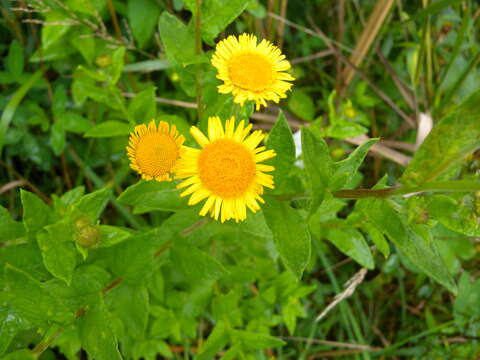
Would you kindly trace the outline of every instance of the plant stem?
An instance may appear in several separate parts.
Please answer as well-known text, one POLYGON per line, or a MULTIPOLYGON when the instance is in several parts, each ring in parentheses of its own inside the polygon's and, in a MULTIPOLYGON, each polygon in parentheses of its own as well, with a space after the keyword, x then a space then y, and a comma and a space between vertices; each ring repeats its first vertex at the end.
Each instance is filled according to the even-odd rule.
POLYGON ((382 189, 367 189, 345 190, 340 190, 333 193, 334 196, 339 198, 356 199, 370 197, 374 197, 383 198, 387 197, 411 194, 430 191, 435 192, 443 192, 462 191, 466 192, 473 191, 480 191, 480 181, 462 180, 457 181, 437 181, 425 183, 416 187, 409 187, 405 186, 382 189))
MULTIPOLYGON (((201 0, 195 0, 196 5, 195 24, 195 53, 197 56, 201 55, 202 51, 201 23, 201 0)), ((200 121, 202 117, 203 108, 202 99, 202 76, 201 65, 198 65, 196 76, 196 100, 197 104, 198 120, 200 121)))

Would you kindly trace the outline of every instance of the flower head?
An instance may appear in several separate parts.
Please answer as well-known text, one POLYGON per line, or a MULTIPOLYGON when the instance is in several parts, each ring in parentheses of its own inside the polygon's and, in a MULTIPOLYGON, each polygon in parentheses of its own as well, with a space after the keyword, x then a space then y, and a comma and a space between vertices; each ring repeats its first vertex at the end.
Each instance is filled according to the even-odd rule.
POLYGON ((127 147, 128 156, 130 160, 130 167, 138 172, 144 180, 171 181, 170 175, 174 171, 180 157, 184 151, 183 143, 185 139, 183 135, 179 135, 175 125, 169 126, 168 122, 160 121, 158 128, 153 120, 148 125, 148 127, 144 124, 136 126, 133 132, 130 134, 129 143, 127 147))
POLYGON ((263 186, 273 188, 273 176, 263 173, 273 171, 274 167, 259 163, 276 155, 273 150, 266 150, 264 146, 257 147, 265 136, 258 130, 249 135, 252 125, 245 126, 243 120, 235 127, 235 117, 226 121, 225 128, 218 117, 210 117, 208 123, 208 138, 198 128, 192 127, 190 132, 202 149, 187 148, 178 167, 177 178, 188 178, 178 185, 179 188, 187 188, 180 196, 190 195, 189 204, 194 205, 207 198, 200 212, 203 217, 208 213, 217 220, 220 218, 222 222, 234 218, 237 222, 245 219, 247 206, 253 213, 260 209, 258 202, 264 202, 260 195, 263 194, 263 186))
POLYGON ((289 63, 281 53, 280 49, 266 40, 262 40, 258 45, 256 35, 243 34, 238 37, 230 36, 216 45, 216 51, 212 58, 212 64, 218 71, 217 78, 225 82, 219 88, 219 93, 232 93, 235 102, 242 105, 247 100, 255 101, 257 110, 263 105, 267 107, 266 100, 272 100, 278 104, 280 98, 286 98, 286 93, 293 85, 287 81, 294 81, 293 77, 285 71, 291 67, 289 63))

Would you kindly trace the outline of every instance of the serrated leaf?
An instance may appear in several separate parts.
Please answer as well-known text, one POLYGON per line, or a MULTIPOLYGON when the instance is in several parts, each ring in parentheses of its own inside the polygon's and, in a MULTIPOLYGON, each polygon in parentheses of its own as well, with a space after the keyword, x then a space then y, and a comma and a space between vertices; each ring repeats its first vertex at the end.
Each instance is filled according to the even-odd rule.
POLYGON ((108 120, 97 125, 89 129, 84 135, 86 137, 96 137, 100 138, 102 137, 125 136, 129 135, 131 131, 132 133, 133 127, 131 124, 120 121, 108 120))
POLYGON ((0 205, 0 242, 17 239, 25 235, 25 229, 24 224, 13 220, 9 212, 4 208, 0 205))
POLYGON ((45 266, 50 273, 59 279, 64 280, 67 284, 71 283, 72 276, 76 265, 76 251, 73 236, 73 228, 69 222, 65 221, 66 222, 60 222, 46 227, 47 232, 42 232, 37 235, 37 241, 42 254, 43 261, 45 266))
POLYGON ((272 232, 275 243, 278 251, 287 268, 292 271, 297 278, 301 278, 303 271, 307 265, 311 254, 311 238, 304 218, 300 215, 299 211, 291 208, 288 202, 281 202, 271 198, 266 200, 263 211, 266 222, 272 232))
POLYGON ((414 157, 400 179, 402 183, 409 186, 413 186, 437 179, 455 164, 463 159, 467 155, 472 152, 480 146, 480 116, 478 110, 478 105, 480 101, 480 90, 472 95, 452 112, 437 123, 416 152, 414 157))
POLYGON ((310 212, 311 214, 315 212, 323 201, 332 173, 333 162, 329 154, 329 150, 328 146, 323 139, 314 135, 314 133, 307 128, 302 128, 302 151, 304 159, 305 168, 309 179, 312 199, 310 205, 310 212))
POLYGON ((409 225, 390 205, 386 200, 380 199, 363 199, 357 202, 357 205, 364 214, 377 228, 382 230, 388 237, 407 257, 414 264, 421 270, 429 276, 444 286, 453 293, 457 293, 457 288, 455 282, 444 263, 438 251, 435 241, 432 237, 430 232, 419 225, 409 225))
POLYGON ((330 187, 332 191, 340 189, 348 185, 350 181, 354 176, 363 162, 369 150, 379 139, 373 138, 375 139, 370 139, 359 146, 349 155, 347 159, 334 163, 334 174, 330 180, 330 187))
POLYGON ((34 235, 43 228, 50 223, 52 212, 48 205, 46 204, 39 198, 34 194, 25 190, 21 189, 20 192, 23 209, 23 223, 28 233, 33 235, 32 239, 35 239, 34 235))
POLYGON ((295 161, 295 145, 290 128, 284 114, 281 111, 276 122, 269 134, 266 148, 275 150, 276 156, 268 162, 275 167, 275 171, 273 173, 276 188, 280 188, 288 176, 295 161))
POLYGON ((134 206, 143 206, 153 209, 169 211, 174 211, 187 208, 187 199, 179 197, 180 191, 176 189, 176 184, 173 182, 141 181, 129 187, 119 196, 118 201, 122 203, 134 206))
POLYGON ((169 61, 174 65, 178 65, 189 61, 195 56, 195 38, 193 28, 188 26, 183 23, 176 17, 167 12, 163 12, 160 17, 159 24, 159 34, 165 49, 165 52, 169 61))
POLYGON ((137 40, 139 48, 144 48, 154 32, 160 13, 160 7, 155 1, 147 0, 137 0, 133 1, 129 1, 127 5, 127 14, 129 22, 134 38, 137 40))
POLYGON ((217 280, 228 273, 224 266, 213 257, 207 253, 197 248, 177 245, 173 249, 173 258, 176 259, 175 263, 177 263, 187 276, 193 279, 197 278, 211 280, 217 280))
POLYGON ((73 314, 68 313, 68 310, 56 299, 46 291, 42 283, 38 281, 25 272, 12 266, 7 264, 5 268, 6 291, 9 297, 8 302, 19 315, 35 326, 42 327, 46 325, 48 321, 54 320, 58 322, 62 322, 73 319, 73 314))
POLYGON ((147 325, 149 313, 149 296, 147 288, 144 284, 134 285, 124 283, 112 290, 109 296, 112 302, 110 307, 112 314, 117 317, 123 322, 128 333, 134 338, 143 338, 147 325))
POLYGON ((370 249, 363 236, 359 231, 353 228, 333 228, 328 231, 327 239, 341 251, 346 255, 350 257, 362 266, 368 269, 374 269, 374 261, 370 249))
POLYGON ((88 216, 92 222, 95 222, 100 216, 107 204, 111 196, 111 190, 108 188, 104 188, 83 196, 76 204, 76 209, 80 211, 84 215, 88 216))
POLYGON ((122 360, 123 358, 119 352, 117 339, 111 327, 112 319, 102 300, 101 299, 98 303, 88 308, 85 314, 79 318, 78 323, 79 332, 82 345, 92 359, 99 360, 122 360))

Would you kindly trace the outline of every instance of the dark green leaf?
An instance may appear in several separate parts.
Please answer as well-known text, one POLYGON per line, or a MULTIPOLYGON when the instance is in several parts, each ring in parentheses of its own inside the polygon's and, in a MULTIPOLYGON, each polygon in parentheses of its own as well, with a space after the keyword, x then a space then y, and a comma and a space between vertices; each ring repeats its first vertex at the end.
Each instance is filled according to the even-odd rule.
POLYGON ((435 241, 429 232, 420 225, 408 225, 406 221, 393 209, 387 201, 380 199, 364 199, 356 203, 363 212, 366 217, 370 219, 375 226, 383 231, 388 237, 407 257, 414 264, 425 273, 454 293, 458 292, 456 286, 451 274, 448 271, 438 251, 435 241))
POLYGON ((24 63, 23 49, 18 41, 15 40, 11 42, 8 54, 5 60, 6 64, 5 65, 7 69, 13 76, 17 77, 21 75, 23 71, 24 63))
POLYGON ((107 204, 110 198, 111 194, 111 190, 107 188, 103 188, 105 189, 98 190, 92 193, 86 195, 81 198, 76 205, 76 207, 82 214, 86 215, 90 218, 92 222, 95 222, 103 211, 107 204))
POLYGON ((138 93, 131 101, 128 108, 128 112, 130 117, 137 123, 148 123, 155 118, 156 112, 155 92, 155 88, 152 86, 138 93))
POLYGON ((209 360, 215 357, 215 355, 225 347, 228 341, 228 335, 226 327, 223 322, 218 322, 209 336, 205 342, 204 342, 194 360, 209 360))
POLYGON ((80 317, 78 324, 82 346, 87 352, 92 359, 99 360, 121 360, 123 359, 118 349, 118 344, 117 339, 111 327, 112 318, 101 299, 98 303, 87 309, 86 314, 80 317))
POLYGON ((11 217, 10 213, 4 208, 0 205, 0 242, 4 241, 13 240, 25 236, 25 230, 24 225, 20 222, 14 221, 11 217))
POLYGON ((314 213, 322 202, 324 198, 332 173, 333 162, 329 154, 329 150, 328 146, 323 139, 314 135, 314 133, 307 128, 302 128, 302 149, 305 167, 309 179, 312 198, 310 208, 310 213, 314 213))
POLYGON ((480 99, 480 90, 472 95, 452 112, 436 124, 418 150, 401 178, 401 182, 409 186, 413 186, 437 179, 456 163, 463 160, 466 155, 472 152, 480 146, 480 116, 477 110, 480 99))
POLYGON ((334 174, 330 180, 330 187, 332 191, 337 190, 349 185, 350 182, 354 177, 360 166, 364 160, 369 150, 379 139, 370 139, 362 144, 358 147, 349 155, 347 159, 334 163, 334 174))
POLYGON ((275 124, 268 135, 267 148, 275 150, 277 156, 268 162, 275 167, 275 172, 273 173, 275 181, 275 187, 280 188, 288 176, 295 161, 295 146, 290 128, 284 114, 281 111, 275 124))
POLYGON ((47 231, 37 234, 37 241, 41 251, 42 251, 43 262, 48 271, 53 275, 69 284, 71 283, 72 276, 76 265, 76 251, 73 240, 73 228, 69 222, 63 221, 46 227, 47 231))
POLYGON ((298 210, 294 210, 287 202, 280 202, 271 198, 266 200, 263 211, 266 222, 272 232, 276 245, 278 251, 286 266, 294 273, 297 278, 301 278, 303 271, 308 263, 311 253, 311 241, 310 234, 306 225, 305 219, 301 216, 298 210))
POLYGON ((148 0, 137 0, 133 1, 129 1, 127 5, 127 13, 129 22, 133 35, 137 41, 139 48, 144 48, 153 34, 156 25, 160 14, 160 9, 159 4, 154 1, 148 0))
POLYGON ((84 135, 86 137, 105 137, 122 136, 128 136, 133 129, 133 127, 131 124, 119 121, 112 120, 108 120, 97 125, 89 129, 84 135))
POLYGON ((112 303, 111 307, 113 315, 119 318, 124 324, 129 334, 135 338, 143 338, 147 325, 149 313, 149 297, 147 288, 144 284, 136 285, 122 284, 111 291, 110 296, 112 303))
POLYGON ((20 192, 23 209, 23 223, 28 233, 34 235, 43 228, 50 223, 52 212, 48 205, 47 205, 39 198, 34 194, 22 189, 21 188, 20 192))
POLYGON ((349 256, 361 265, 369 269, 374 269, 374 261, 370 249, 361 233, 357 230, 353 228, 333 228, 328 231, 327 239, 346 255, 349 256))
POLYGON ((126 189, 118 198, 119 202, 135 206, 144 206, 153 209, 171 211, 187 208, 187 201, 179 196, 180 191, 176 189, 175 183, 171 182, 141 181, 126 189))
POLYGON ((187 276, 193 279, 198 279, 196 278, 211 280, 216 280, 227 274, 227 271, 222 264, 209 254, 197 248, 176 245, 173 249, 173 254, 174 262, 177 263, 187 276))
POLYGON ((162 42, 164 46, 167 57, 172 64, 176 65, 191 61, 195 54, 195 39, 194 32, 192 27, 188 27, 184 24, 176 17, 167 12, 163 12, 160 17, 159 24, 159 31, 162 42))
POLYGON ((288 106, 290 110, 294 114, 301 119, 305 121, 313 121, 315 114, 315 108, 314 103, 312 99, 309 95, 304 92, 300 90, 294 90, 289 97, 288 102, 288 106))
POLYGON ((285 345, 285 342, 277 338, 267 334, 251 332, 250 331, 234 330, 232 335, 239 338, 243 342, 246 347, 251 349, 260 350, 269 348, 282 346, 285 345))

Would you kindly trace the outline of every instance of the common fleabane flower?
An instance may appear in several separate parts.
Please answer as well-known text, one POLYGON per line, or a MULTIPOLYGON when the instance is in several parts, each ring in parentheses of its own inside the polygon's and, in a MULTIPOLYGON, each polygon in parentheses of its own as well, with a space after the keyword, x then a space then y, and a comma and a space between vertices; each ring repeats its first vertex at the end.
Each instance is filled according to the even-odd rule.
POLYGON ((230 36, 216 45, 216 50, 211 60, 212 64, 218 71, 217 78, 225 82, 217 88, 220 93, 231 93, 234 97, 234 102, 243 105, 246 100, 255 101, 257 110, 262 106, 267 106, 266 100, 271 100, 278 103, 280 99, 286 97, 286 93, 293 85, 288 81, 294 81, 293 77, 286 72, 291 66, 279 48, 264 39, 258 45, 256 36, 249 34, 243 34, 238 37, 230 36))
POLYGON ((183 142, 184 144, 184 136, 179 134, 175 125, 169 126, 169 124, 161 120, 157 127, 154 120, 148 124, 148 127, 144 124, 136 126, 134 130, 130 135, 127 151, 130 162, 130 167, 138 172, 144 180, 171 181, 171 176, 174 171, 180 157, 184 151, 183 142))
POLYGON ((196 127, 191 127, 190 132, 202 149, 187 148, 179 164, 176 176, 177 178, 188 178, 178 185, 178 188, 186 188, 181 197, 190 195, 189 204, 194 205, 207 198, 199 214, 203 216, 208 215, 222 222, 233 218, 238 222, 246 219, 248 207, 253 213, 260 209, 259 202, 263 203, 262 195, 264 187, 274 188, 273 176, 265 173, 273 171, 275 167, 260 163, 277 155, 273 150, 268 150, 263 146, 258 146, 264 137, 260 129, 250 134, 252 125, 245 126, 244 121, 241 121, 236 128, 234 116, 227 121, 224 128, 221 121, 218 117, 209 117, 208 122, 208 138, 196 127))

